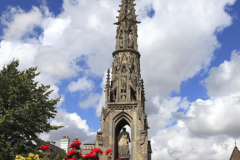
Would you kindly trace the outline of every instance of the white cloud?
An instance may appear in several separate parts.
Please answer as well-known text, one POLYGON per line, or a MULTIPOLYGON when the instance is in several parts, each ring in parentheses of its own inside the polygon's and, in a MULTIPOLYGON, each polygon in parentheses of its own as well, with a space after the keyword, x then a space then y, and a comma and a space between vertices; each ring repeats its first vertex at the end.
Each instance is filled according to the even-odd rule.
MULTIPOLYGON (((152 143, 152 149, 153 151, 152 155, 152 159, 156 160, 160 159, 169 160, 202 160, 200 159, 209 160, 220 160, 229 159, 233 150, 234 146, 234 139, 223 135, 219 135, 207 138, 193 137, 187 127, 180 127, 176 125, 163 130, 159 130, 151 139, 152 143)), ((238 142, 240 139, 237 139, 238 142)))
POLYGON ((240 91, 240 52, 234 51, 233 51, 231 55, 231 60, 229 61, 224 61, 219 67, 215 67, 210 70, 210 76, 205 80, 205 84, 208 89, 208 94, 214 96, 214 95, 218 96, 223 95, 229 95, 240 91))
MULTIPOLYGON (((216 33, 223 30, 227 26, 231 25, 232 21, 231 16, 226 13, 224 9, 225 5, 229 4, 233 4, 235 0, 210 0, 193 1, 189 0, 179 1, 175 0, 171 1, 165 1, 153 0, 151 1, 154 11, 155 9, 155 15, 151 18, 139 14, 142 23, 138 25, 139 27, 139 35, 138 44, 141 55, 141 65, 142 75, 145 85, 147 104, 147 113, 154 113, 157 109, 152 106, 154 106, 150 100, 157 94, 164 96, 166 96, 174 90, 178 92, 180 91, 180 84, 197 74, 203 69, 207 69, 213 57, 215 49, 221 46, 217 40, 216 33)), ((141 11, 145 13, 146 9, 140 3, 144 3, 139 1, 140 5, 136 4, 137 11, 141 11)), ((148 7, 150 2, 145 2, 148 7)))
POLYGON ((52 46, 52 47, 61 49, 67 47, 65 46, 66 44, 64 34, 66 28, 68 28, 71 22, 70 18, 69 17, 65 19, 49 17, 49 18, 44 19, 43 24, 44 31, 43 34, 41 41, 42 45, 47 46, 52 46))
POLYGON ((37 50, 34 44, 23 43, 19 41, 2 40, 0 43, 0 55, 1 57, 0 62, 0 66, 1 68, 5 65, 9 63, 15 58, 19 60, 20 61, 19 68, 21 70, 32 67, 35 67, 33 63, 34 62, 34 58, 37 54, 37 50))
POLYGON ((165 128, 167 126, 172 125, 173 121, 172 117, 172 113, 177 111, 180 108, 186 109, 188 107, 188 103, 186 99, 187 98, 175 97, 172 98, 170 97, 165 98, 157 96, 156 97, 152 99, 153 103, 157 108, 157 109, 156 113, 148 116, 149 125, 151 129, 149 131, 149 137, 150 137, 155 134, 157 130, 165 128))
MULTIPOLYGON (((213 160, 221 160, 230 158, 232 152, 234 147, 234 139, 240 140, 239 138, 240 132, 239 118, 240 112, 240 91, 236 89, 240 87, 239 82, 238 84, 239 74, 240 57, 238 52, 233 51, 230 61, 225 61, 217 67, 212 68, 209 73, 210 73, 209 77, 205 80, 205 85, 210 93, 210 99, 204 100, 199 99, 191 103, 186 114, 177 112, 173 113, 171 117, 173 120, 177 120, 177 124, 164 129, 160 129, 151 137, 153 152, 153 159, 159 159, 156 157, 160 157, 163 159, 181 159, 186 160, 191 159, 196 160, 200 159, 213 160)), ((157 125, 164 122, 164 120, 169 119, 169 116, 165 117, 165 115, 171 114, 171 112, 177 109, 179 105, 179 98, 176 102, 176 98, 171 98, 166 105, 167 114, 163 111, 163 106, 157 106, 160 108, 159 115, 162 119, 157 125)), ((153 122, 157 120, 151 114, 150 118, 151 126, 153 126, 153 122)), ((188 102, 183 102, 185 107, 188 106, 188 102)), ((162 104, 164 104, 163 100, 162 104)))
POLYGON ((85 77, 81 78, 79 78, 77 82, 72 81, 68 86, 68 89, 71 91, 69 92, 81 91, 90 90, 92 89, 94 85, 93 81, 85 79, 87 78, 85 77))
POLYGON ((75 113, 69 113, 61 109, 59 109, 58 112, 55 117, 50 123, 51 125, 60 126, 65 126, 62 128, 57 130, 53 130, 48 133, 43 133, 39 135, 39 139, 40 138, 46 141, 56 141, 56 146, 60 146, 60 139, 64 136, 69 136, 71 143, 74 137, 75 138, 77 136, 79 137, 79 141, 83 143, 81 144, 89 142, 94 143, 96 135, 95 132, 91 132, 88 125, 87 126, 86 120, 82 120, 82 118, 75 113))
POLYGON ((240 101, 240 75, 239 77, 240 69, 239 71, 240 63, 240 57, 238 52, 232 51, 231 61, 225 61, 220 65, 211 69, 209 77, 205 80, 205 84, 210 94, 210 100, 203 100, 199 99, 191 104, 190 108, 186 115, 182 115, 176 114, 175 117, 177 119, 182 119, 186 124, 189 128, 192 133, 197 136, 204 136, 219 135, 223 134, 228 135, 232 137, 239 137, 240 133, 240 124, 235 122, 240 121, 239 114, 240 116, 240 107, 239 109, 240 101))
POLYGON ((98 102, 101 96, 98 94, 90 94, 87 99, 83 100, 85 101, 81 101, 80 100, 79 105, 81 108, 85 108, 85 109, 89 107, 96 107, 93 105, 97 105, 98 102))
POLYGON ((41 24, 41 20, 42 16, 40 9, 34 6, 33 5, 32 10, 27 13, 20 8, 18 7, 14 8, 10 8, 10 11, 3 15, 1 19, 2 24, 8 27, 3 30, 4 34, 4 39, 8 39, 15 40, 21 38, 23 35, 28 34, 32 34, 36 36, 38 35, 35 33, 34 32, 34 27, 38 26, 41 24), (12 21, 10 21, 10 23, 8 19, 12 19, 12 21))
POLYGON ((107 70, 106 72, 105 70, 104 75, 102 79, 102 83, 100 85, 101 89, 102 87, 102 92, 101 94, 95 93, 91 93, 86 100, 82 101, 79 102, 79 106, 82 108, 85 108, 92 107, 96 108, 96 116, 99 117, 101 116, 102 107, 106 106, 105 105, 105 91, 104 93, 105 88, 107 75, 107 70))
POLYGON ((35 63, 38 67, 39 70, 43 73, 49 74, 50 75, 57 79, 61 79, 71 77, 78 76, 78 71, 82 70, 76 65, 76 61, 72 58, 67 55, 68 53, 64 51, 54 49, 53 47, 47 46, 43 46, 38 48, 38 54, 35 58, 35 63))

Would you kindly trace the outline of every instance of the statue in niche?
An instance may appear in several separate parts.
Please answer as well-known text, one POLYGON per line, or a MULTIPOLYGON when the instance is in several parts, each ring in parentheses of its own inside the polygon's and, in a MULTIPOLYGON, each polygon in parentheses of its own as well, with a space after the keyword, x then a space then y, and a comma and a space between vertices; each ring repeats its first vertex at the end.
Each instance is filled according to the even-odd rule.
POLYGON ((124 95, 126 92, 126 78, 124 75, 121 79, 121 93, 123 93, 123 95, 121 97, 122 102, 125 102, 126 98, 126 95, 124 95))
POLYGON ((120 67, 119 65, 115 65, 114 70, 115 73, 117 73, 120 67))
POLYGON ((131 29, 128 37, 128 48, 133 48, 133 36, 132 31, 131 29))
POLYGON ((125 102, 126 98, 126 96, 124 95, 122 95, 122 102, 125 102))
POLYGON ((122 93, 126 93, 126 77, 124 75, 121 79, 121 83, 122 91, 121 89, 122 93))
POLYGON ((123 65, 122 69, 122 73, 125 73, 127 70, 126 65, 123 65))
POLYGON ((126 130, 126 128, 123 128, 123 131, 119 134, 118 139, 118 150, 119 158, 128 158, 129 156, 129 144, 127 143, 131 142, 129 134, 126 130))
POLYGON ((119 43, 119 47, 122 48, 123 48, 123 35, 122 30, 120 30, 119 43))

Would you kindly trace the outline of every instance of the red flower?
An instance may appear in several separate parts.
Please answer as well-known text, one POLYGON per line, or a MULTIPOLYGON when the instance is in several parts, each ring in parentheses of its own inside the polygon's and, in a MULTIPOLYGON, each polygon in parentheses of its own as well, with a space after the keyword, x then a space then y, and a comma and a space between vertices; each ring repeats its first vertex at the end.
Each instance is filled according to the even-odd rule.
POLYGON ((75 158, 67 158, 64 160, 75 160, 75 158))
POLYGON ((111 149, 109 149, 106 151, 106 155, 113 152, 111 149))
POLYGON ((95 154, 91 154, 91 159, 94 160, 99 160, 99 157, 95 154))
POLYGON ((71 157, 75 155, 75 151, 74 150, 70 150, 68 153, 68 156, 72 156, 71 157))
POLYGON ((119 158, 116 160, 124 160, 120 158, 119 158))
POLYGON ((77 152, 76 155, 77 158, 80 159, 82 155, 81 152, 77 152))
POLYGON ((43 151, 48 150, 50 147, 51 146, 45 145, 41 145, 40 149, 43 151))
POLYGON ((91 158, 92 154, 90 153, 86 153, 84 156, 84 158, 89 159, 91 158))
POLYGON ((90 153, 92 154, 95 153, 98 155, 99 153, 103 154, 103 151, 102 150, 98 148, 93 148, 95 149, 92 149, 90 153))
POLYGON ((75 149, 80 149, 81 142, 80 142, 77 140, 71 144, 70 147, 70 148, 75 149))

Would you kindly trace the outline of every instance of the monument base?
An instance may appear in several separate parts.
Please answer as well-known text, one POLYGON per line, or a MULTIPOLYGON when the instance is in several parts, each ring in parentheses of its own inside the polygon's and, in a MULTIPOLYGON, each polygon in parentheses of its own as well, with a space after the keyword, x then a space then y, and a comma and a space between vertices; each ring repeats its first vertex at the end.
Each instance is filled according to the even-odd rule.
POLYGON ((128 157, 118 157, 121 158, 123 160, 129 160, 130 159, 129 155, 128 157))

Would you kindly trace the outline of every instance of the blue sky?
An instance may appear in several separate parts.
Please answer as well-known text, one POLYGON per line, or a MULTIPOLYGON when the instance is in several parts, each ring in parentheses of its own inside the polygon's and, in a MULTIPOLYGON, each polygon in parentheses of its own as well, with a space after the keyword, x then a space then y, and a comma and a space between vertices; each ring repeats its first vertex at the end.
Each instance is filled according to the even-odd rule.
MULTIPOLYGON (((150 127, 148 138, 152 140, 153 160, 161 159, 225 159, 230 157, 234 144, 234 138, 240 143, 240 125, 235 123, 240 120, 239 116, 240 94, 240 69, 240 52, 240 0, 202 0, 198 1, 184 0, 180 2, 176 0, 169 1, 163 0, 135 0, 137 17, 142 23, 138 25, 138 44, 141 57, 141 73, 145 83, 146 95, 146 109, 150 127)), ((104 90, 107 68, 111 69, 112 53, 115 48, 115 40, 116 28, 113 24, 117 19, 120 0, 98 0, 93 1, 81 0, 1 0, 0 5, 1 20, 0 31, 0 67, 8 63, 14 58, 20 59, 19 69, 22 70, 36 65, 41 73, 36 80, 44 84, 50 84, 54 90, 50 98, 62 97, 58 105, 58 113, 55 119, 50 122, 54 125, 62 125, 67 126, 59 131, 53 131, 39 135, 43 140, 55 140, 59 146, 59 139, 66 134, 72 139, 78 136, 82 142, 95 142, 95 132, 100 129, 100 115, 101 109, 104 104, 104 90)))

